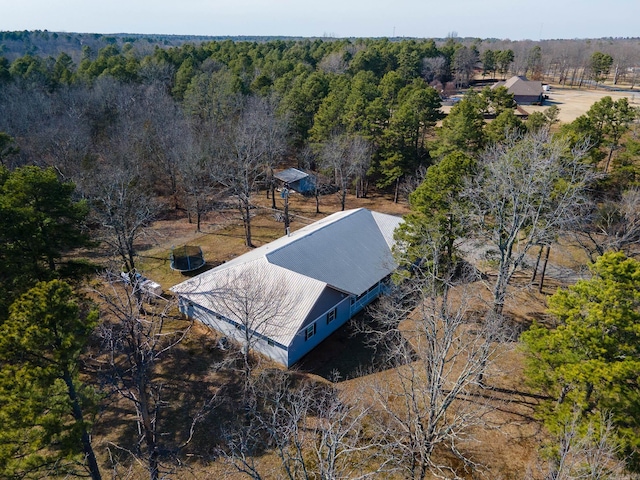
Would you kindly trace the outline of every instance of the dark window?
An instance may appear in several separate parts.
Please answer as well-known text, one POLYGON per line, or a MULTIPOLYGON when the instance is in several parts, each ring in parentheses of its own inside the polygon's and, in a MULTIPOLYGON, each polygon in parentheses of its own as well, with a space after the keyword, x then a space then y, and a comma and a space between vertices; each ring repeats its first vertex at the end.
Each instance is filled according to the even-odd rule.
POLYGON ((315 323, 313 324, 308 326, 305 330, 305 340, 307 340, 315 335, 316 331, 316 325, 315 323))
POLYGON ((334 309, 328 312, 327 315, 327 324, 331 323, 332 321, 336 319, 337 313, 337 308, 334 308, 334 309))

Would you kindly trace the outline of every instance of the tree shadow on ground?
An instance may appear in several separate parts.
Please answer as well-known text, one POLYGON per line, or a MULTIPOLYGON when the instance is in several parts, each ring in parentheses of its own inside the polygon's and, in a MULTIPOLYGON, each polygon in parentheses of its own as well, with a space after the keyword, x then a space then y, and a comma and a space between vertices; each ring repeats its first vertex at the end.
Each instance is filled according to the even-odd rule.
MULTIPOLYGON (((205 461, 213 457, 220 437, 220 432, 226 422, 236 417, 237 399, 242 388, 242 377, 240 373, 240 356, 232 349, 220 350, 215 333, 209 335, 205 328, 190 332, 185 340, 170 350, 158 361, 153 378, 156 388, 161 386, 161 401, 158 412, 160 460, 163 469, 173 469, 187 457, 196 457, 205 461)), ((109 465, 102 465, 106 469, 129 468, 146 449, 137 426, 134 406, 115 391, 104 398, 101 406, 103 412, 96 423, 95 434, 102 439, 101 447, 108 450, 109 465)))

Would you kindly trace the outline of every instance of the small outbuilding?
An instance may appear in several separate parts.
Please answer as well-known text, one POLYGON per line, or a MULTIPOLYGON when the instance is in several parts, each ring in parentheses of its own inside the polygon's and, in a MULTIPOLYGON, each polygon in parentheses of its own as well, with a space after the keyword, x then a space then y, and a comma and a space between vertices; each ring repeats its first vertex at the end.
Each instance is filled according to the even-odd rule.
POLYGON ((287 184, 289 188, 299 193, 306 194, 312 194, 315 190, 316 184, 316 180, 315 176, 297 169, 295 168, 291 168, 275 173, 274 177, 281 182, 283 186, 287 184))
POLYGON ((397 267, 392 254, 394 229, 402 222, 402 218, 363 209, 357 209, 336 213, 170 288, 178 296, 180 310, 186 315, 203 323, 240 343, 245 348, 251 348, 288 367, 294 364, 383 292, 389 276, 397 267))
POLYGON ((505 81, 495 83, 491 88, 494 89, 503 86, 507 88, 508 92, 514 95, 514 99, 517 104, 522 105, 542 104, 543 100, 543 87, 541 81, 531 81, 523 76, 514 76, 505 81))

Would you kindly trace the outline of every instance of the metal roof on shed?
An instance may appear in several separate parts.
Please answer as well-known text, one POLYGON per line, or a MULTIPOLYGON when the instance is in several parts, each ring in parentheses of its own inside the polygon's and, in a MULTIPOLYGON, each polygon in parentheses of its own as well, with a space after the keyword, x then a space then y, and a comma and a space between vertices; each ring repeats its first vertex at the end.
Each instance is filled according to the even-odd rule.
POLYGON ((291 183, 298 181, 309 176, 310 175, 306 173, 294 168, 290 168, 276 173, 275 172, 274 177, 284 182, 291 183))

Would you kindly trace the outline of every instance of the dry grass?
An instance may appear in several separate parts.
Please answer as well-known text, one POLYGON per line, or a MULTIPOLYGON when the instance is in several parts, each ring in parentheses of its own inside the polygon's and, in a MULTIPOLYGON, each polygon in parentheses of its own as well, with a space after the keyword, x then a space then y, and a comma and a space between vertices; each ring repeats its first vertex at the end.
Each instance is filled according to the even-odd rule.
MULTIPOLYGON (((154 222, 148 235, 137 245, 139 258, 139 269, 148 277, 161 284, 165 290, 191 276, 218 265, 250 250, 245 245, 243 224, 238 210, 232 208, 204 215, 201 226, 201 231, 197 233, 195 224, 188 221, 187 215, 183 212, 173 212, 170 217, 154 222), (185 274, 171 270, 169 259, 172 247, 184 245, 201 245, 207 265, 198 271, 185 274)), ((281 213, 283 207, 281 198, 277 199, 278 210, 274 212, 271 208, 271 202, 263 193, 255 196, 253 201, 256 207, 253 211, 252 222, 252 237, 254 245, 260 246, 284 235, 284 225, 276 219, 276 214, 281 213)), ((320 198, 320 213, 316 213, 315 198, 295 194, 290 197, 291 230, 294 231, 340 210, 338 195, 328 195, 320 198)), ((408 212, 407 202, 394 204, 388 195, 372 194, 366 198, 348 197, 346 208, 367 208, 384 213, 400 215, 408 212)))
MULTIPOLYGON (((246 478, 214 455, 214 447, 224 422, 235 417, 237 406, 233 400, 233 392, 239 377, 238 371, 231 368, 216 370, 215 365, 227 355, 216 347, 217 334, 197 323, 182 344, 163 360, 158 375, 166 382, 169 405, 162 416, 169 441, 173 444, 183 439, 191 417, 203 402, 217 391, 225 391, 224 400, 199 427, 193 441, 181 454, 181 465, 169 459, 165 465, 173 471, 172 475, 187 478, 246 478)), ((524 471, 536 458, 536 447, 544 437, 539 423, 533 419, 533 410, 540 400, 524 386, 522 370, 522 354, 512 342, 501 345, 492 370, 490 388, 486 393, 496 407, 487 419, 491 427, 472 432, 475 441, 466 444, 469 453, 493 472, 487 478, 522 478, 524 471)), ((189 223, 185 215, 176 213, 174 218, 166 218, 155 223, 147 245, 140 245, 140 266, 145 275, 161 284, 165 290, 187 277, 169 268, 170 247, 187 244, 201 246, 210 268, 245 252, 243 228, 239 213, 231 209, 206 215, 200 232, 195 232, 195 225, 189 223)), ((354 331, 352 323, 348 323, 297 364, 299 374, 317 382, 338 370, 342 380, 337 385, 348 397, 357 398, 374 381, 393 381, 392 372, 383 370, 366 374, 361 373, 375 362, 375 355, 367 347, 363 336, 354 331)), ((94 435, 96 448, 106 472, 110 466, 108 451, 112 452, 120 462, 118 469, 119 478, 147 478, 143 468, 131 460, 130 455, 113 448, 114 444, 136 447, 132 443, 137 437, 133 413, 125 401, 106 398, 104 412, 97 421, 94 435)), ((517 330, 522 330, 534 319, 544 320, 547 295, 557 289, 558 283, 549 279, 542 294, 529 284, 529 273, 524 272, 513 282, 505 313, 517 330)), ((315 199, 294 195, 290 201, 290 211, 295 216, 292 225, 294 230, 339 210, 337 195, 321 198, 320 215, 315 212, 315 199)), ((262 195, 256 198, 252 228, 256 246, 266 243, 283 235, 283 224, 276 221, 267 199, 262 195)), ((365 200, 348 197, 347 208, 364 207, 392 214, 402 214, 408 211, 406 203, 394 204, 388 196, 373 195, 365 200)), ((473 289, 476 294, 474 310, 482 313, 491 302, 490 277, 486 283, 478 282, 473 289)), ((265 471, 274 472, 264 478, 278 478, 279 461, 273 453, 268 452, 256 459, 265 471)), ((576 255, 570 262, 560 248, 552 251, 552 260, 574 266, 582 260, 576 255)), ((282 368, 263 359, 263 368, 282 368)))

